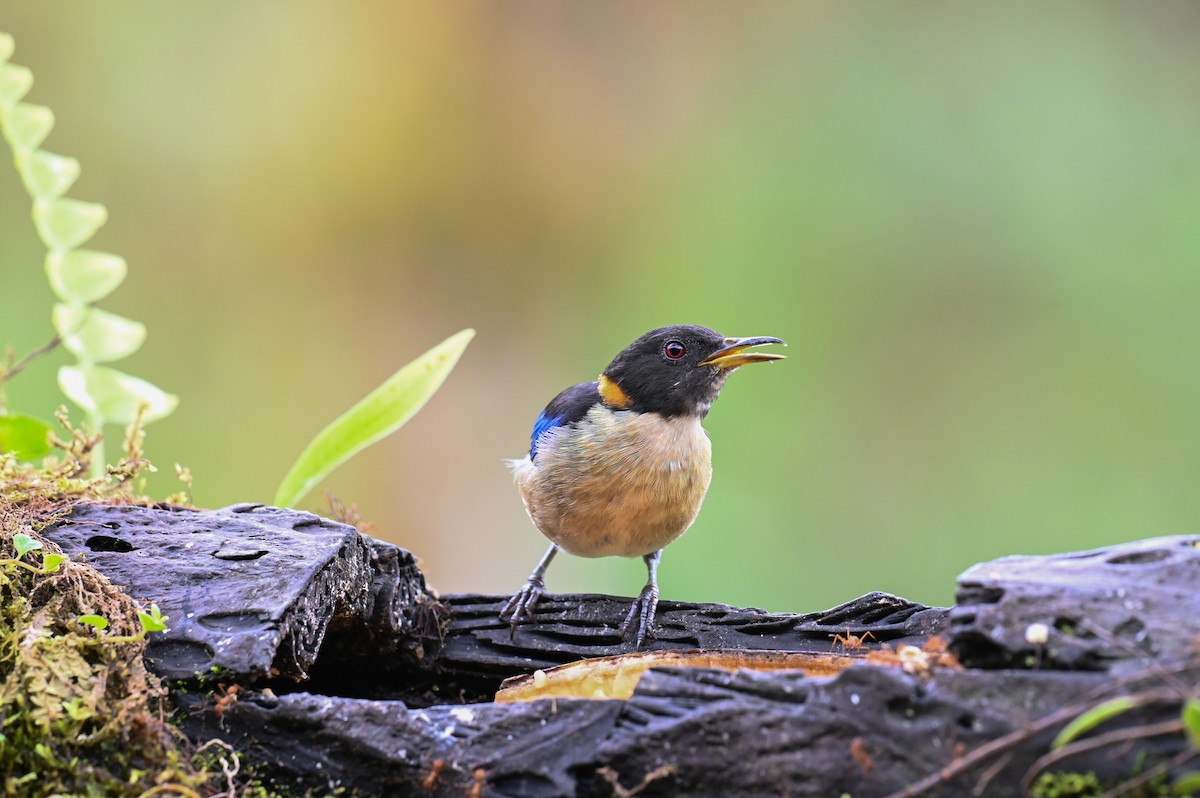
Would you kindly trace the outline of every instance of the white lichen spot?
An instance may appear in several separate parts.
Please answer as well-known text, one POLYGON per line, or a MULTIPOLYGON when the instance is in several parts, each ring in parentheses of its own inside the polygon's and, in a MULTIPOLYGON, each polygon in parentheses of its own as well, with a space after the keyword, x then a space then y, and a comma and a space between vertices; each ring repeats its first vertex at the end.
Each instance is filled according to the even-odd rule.
POLYGON ((450 714, 457 720, 462 723, 469 724, 475 722, 475 713, 473 709, 469 707, 455 707, 450 710, 450 714))

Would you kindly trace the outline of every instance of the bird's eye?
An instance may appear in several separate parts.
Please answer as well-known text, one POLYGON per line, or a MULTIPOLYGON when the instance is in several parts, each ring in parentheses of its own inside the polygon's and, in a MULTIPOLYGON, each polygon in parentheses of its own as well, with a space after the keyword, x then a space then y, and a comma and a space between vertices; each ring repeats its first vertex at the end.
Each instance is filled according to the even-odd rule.
POLYGON ((664 356, 670 360, 679 360, 684 356, 686 351, 683 343, 677 340, 670 340, 664 345, 663 352, 664 356))

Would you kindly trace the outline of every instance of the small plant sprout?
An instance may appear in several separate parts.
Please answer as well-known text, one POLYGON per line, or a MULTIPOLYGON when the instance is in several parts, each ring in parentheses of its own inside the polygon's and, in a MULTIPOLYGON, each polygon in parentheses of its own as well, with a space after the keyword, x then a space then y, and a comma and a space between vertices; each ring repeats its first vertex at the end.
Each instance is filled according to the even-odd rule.
POLYGON ((57 553, 47 553, 43 555, 42 570, 46 574, 58 572, 62 564, 68 560, 67 556, 57 553))
POLYGON ((61 554, 48 552, 43 554, 41 568, 24 561, 25 556, 31 552, 44 548, 44 544, 27 534, 23 533, 15 533, 13 537, 13 544, 17 556, 14 558, 0 559, 0 565, 15 566, 35 574, 50 574, 58 572, 61 566, 68 558, 61 554))
POLYGON ((18 533, 13 536, 13 543, 17 553, 17 559, 20 560, 29 552, 37 549, 43 548, 43 544, 24 533, 18 533))
MULTIPOLYGON (((138 642, 145 639, 148 633, 169 631, 166 621, 170 618, 162 614, 156 603, 152 603, 148 611, 144 610, 137 610, 137 616, 142 628, 135 634, 131 635, 101 637, 104 643, 123 643, 138 642)), ((98 632, 108 628, 110 622, 102 616, 93 614, 80 615, 77 620, 81 623, 95 627, 98 632)))
POLYGON ((109 625, 108 620, 102 616, 93 614, 86 614, 78 617, 78 622, 92 626, 98 630, 105 630, 109 625))
POLYGON ((145 633, 154 632, 164 632, 170 630, 166 623, 169 618, 167 615, 162 615, 156 603, 151 603, 149 612, 139 610, 137 615, 145 633))

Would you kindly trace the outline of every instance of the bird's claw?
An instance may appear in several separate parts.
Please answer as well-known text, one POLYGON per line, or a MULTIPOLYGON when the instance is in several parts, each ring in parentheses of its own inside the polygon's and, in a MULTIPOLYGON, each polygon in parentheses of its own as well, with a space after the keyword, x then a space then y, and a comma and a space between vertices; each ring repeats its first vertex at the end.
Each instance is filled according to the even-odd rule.
POLYGON ((530 617, 534 608, 546 589, 544 581, 541 577, 531 577, 510 599, 499 613, 500 620, 510 619, 510 635, 514 634, 518 623, 530 617))
POLYGON ((659 591, 656 585, 648 584, 643 589, 633 604, 620 630, 622 638, 626 638, 636 619, 636 632, 635 649, 640 649, 645 639, 651 631, 656 610, 659 599, 659 591))

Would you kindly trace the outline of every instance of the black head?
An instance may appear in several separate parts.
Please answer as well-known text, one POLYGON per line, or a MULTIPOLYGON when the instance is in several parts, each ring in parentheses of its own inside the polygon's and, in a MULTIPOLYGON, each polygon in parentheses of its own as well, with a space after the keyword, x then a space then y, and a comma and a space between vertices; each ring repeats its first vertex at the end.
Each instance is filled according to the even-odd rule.
POLYGON ((728 375, 740 365, 782 359, 782 355, 745 351, 749 348, 765 344, 785 344, 781 339, 769 337, 730 338, 704 327, 693 325, 674 325, 653 330, 640 337, 618 354, 601 375, 600 391, 605 403, 614 408, 660 413, 665 416, 690 415, 705 416, 728 375))

